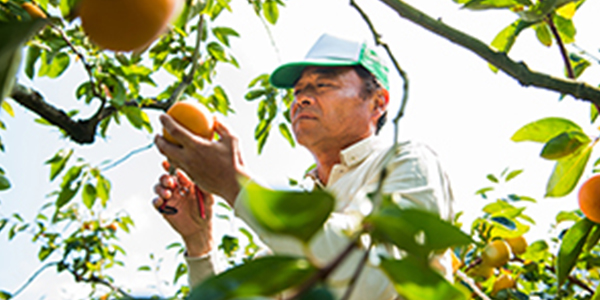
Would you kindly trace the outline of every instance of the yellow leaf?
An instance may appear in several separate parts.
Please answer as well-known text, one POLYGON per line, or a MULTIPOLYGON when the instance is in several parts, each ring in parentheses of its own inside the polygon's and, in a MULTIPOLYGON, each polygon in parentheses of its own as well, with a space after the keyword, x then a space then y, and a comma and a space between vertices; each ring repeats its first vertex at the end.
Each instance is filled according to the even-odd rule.
POLYGON ((2 109, 3 109, 12 117, 16 116, 14 114, 14 112, 12 107, 7 101, 3 101, 1 105, 2 109))
POLYGON ((569 3, 561 7, 556 10, 556 13, 560 16, 567 19, 572 19, 576 11, 577 7, 574 1, 569 3))

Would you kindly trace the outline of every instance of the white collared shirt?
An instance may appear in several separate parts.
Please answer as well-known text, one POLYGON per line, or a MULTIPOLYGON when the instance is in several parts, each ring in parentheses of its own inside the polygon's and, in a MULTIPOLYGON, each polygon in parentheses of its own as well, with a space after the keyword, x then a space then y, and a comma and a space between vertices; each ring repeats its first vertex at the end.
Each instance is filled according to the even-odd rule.
MULTIPOLYGON (((390 146, 385 146, 375 137, 369 137, 341 151, 341 162, 333 167, 325 186, 313 174, 309 176, 316 184, 331 192, 336 198, 335 209, 321 231, 316 234, 311 241, 307 253, 300 242, 290 237, 272 234, 262 229, 253 218, 249 211, 246 201, 255 201, 243 196, 243 188, 237 200, 234 209, 237 215, 249 225, 275 254, 306 256, 319 265, 324 266, 335 258, 349 243, 348 232, 355 232, 359 227, 362 220, 371 210, 371 201, 365 196, 376 189, 384 161, 384 157, 390 146)), ((388 174, 383 185, 383 194, 392 194, 392 199, 402 207, 415 207, 439 214, 442 218, 450 221, 452 217, 452 195, 447 177, 440 165, 436 154, 428 147, 420 143, 406 142, 400 144, 388 165, 388 174)), ((378 247, 364 269, 351 296, 351 300, 370 299, 393 299, 397 296, 394 288, 383 272, 376 266, 378 253, 397 256, 397 253, 389 253, 390 248, 378 247)), ((346 287, 364 251, 359 249, 354 251, 328 279, 328 283, 339 298, 343 295, 346 287)), ((450 261, 446 255, 432 262, 447 278, 451 276, 450 261)))

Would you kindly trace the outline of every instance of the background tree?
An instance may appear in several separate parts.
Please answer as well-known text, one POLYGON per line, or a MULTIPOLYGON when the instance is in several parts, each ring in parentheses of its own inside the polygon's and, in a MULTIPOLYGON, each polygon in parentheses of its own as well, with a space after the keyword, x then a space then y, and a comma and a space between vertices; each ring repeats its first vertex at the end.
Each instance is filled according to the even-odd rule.
MULTIPOLYGON (((106 270, 112 267, 111 260, 118 250, 119 244, 114 241, 114 224, 120 226, 122 230, 130 229, 131 221, 128 215, 122 214, 109 218, 99 218, 100 212, 106 208, 102 206, 108 204, 107 192, 116 185, 113 180, 110 185, 104 173, 113 168, 111 164, 97 165, 83 161, 75 162, 75 158, 79 157, 76 152, 71 152, 68 148, 52 157, 47 157, 51 175, 61 182, 57 194, 50 197, 51 205, 45 208, 41 215, 33 217, 34 221, 22 220, 21 216, 7 214, 3 220, 4 227, 3 231, 12 238, 14 234, 23 231, 32 233, 34 238, 38 239, 40 245, 38 254, 40 259, 50 257, 58 251, 68 252, 72 254, 63 264, 55 264, 59 271, 71 273, 74 279, 99 284, 103 282, 112 284, 110 278, 104 276, 106 270), (55 223, 76 224, 57 229, 48 229, 53 221, 55 223), (99 256, 89 255, 84 249, 93 249, 103 256, 104 260, 95 260, 99 256), (81 245, 81 241, 89 241, 90 244, 81 245), (53 243, 65 246, 53 248, 53 243), (89 216, 81 217, 88 212, 89 216), (73 227, 81 228, 73 231, 73 227)), ((92 73, 88 84, 84 82, 79 88, 72 88, 84 102, 89 101, 90 106, 84 105, 90 111, 84 112, 92 116, 100 116, 104 114, 111 116, 111 122, 116 122, 119 115, 132 124, 134 128, 149 131, 153 118, 144 115, 152 108, 168 99, 181 84, 183 76, 191 69, 191 62, 187 61, 186 57, 193 57, 194 42, 192 36, 187 40, 177 36, 182 33, 174 30, 151 48, 159 50, 146 52, 148 56, 141 55, 142 61, 152 62, 153 68, 161 56, 158 54, 169 52, 160 49, 161 45, 166 48, 165 44, 172 44, 174 53, 166 55, 165 64, 154 70, 150 65, 145 68, 139 66, 136 55, 123 55, 99 52, 89 44, 83 44, 79 45, 72 41, 73 49, 65 40, 61 34, 37 35, 29 45, 26 57, 30 57, 24 64, 25 75, 34 74, 37 68, 37 76, 46 75, 54 76, 61 74, 61 70, 68 65, 73 69, 73 63, 68 64, 64 61, 75 61, 75 57, 85 57, 86 64, 92 61, 99 64, 101 68, 96 66, 91 68, 95 72, 102 70, 99 74, 92 73), (166 93, 160 90, 149 96, 138 96, 141 92, 136 90, 137 83, 142 82, 150 83, 152 79, 152 71, 165 70, 172 75, 165 88, 166 93), (98 110, 92 105, 98 101, 107 105, 106 109, 98 110), (30 67, 32 59, 39 50, 39 56, 37 64, 30 67), (94 88, 94 84, 106 85, 106 88, 94 88), (190 46, 181 46, 184 40, 190 46), (111 99, 103 103, 102 98, 111 99), (80 56, 75 52, 85 53, 80 56), (53 57, 50 61, 47 57, 53 57)), ((378 7, 373 4, 373 12, 367 11, 366 15, 378 16, 374 23, 374 28, 381 28, 378 23, 392 18, 397 19, 396 11, 402 16, 443 36, 447 36, 453 41, 466 48, 471 49, 479 55, 524 84, 538 84, 548 89, 555 89, 559 92, 569 94, 569 88, 577 95, 583 91, 588 91, 589 96, 587 100, 594 101, 594 88, 559 79, 558 76, 543 85, 544 80, 523 71, 522 65, 514 64, 504 55, 495 54, 482 43, 478 43, 449 29, 439 20, 424 18, 408 6, 403 1, 384 1, 388 6, 378 7)), ((507 52, 512 49, 511 55, 515 53, 519 44, 514 42, 516 36, 522 32, 531 32, 533 28, 542 43, 548 44, 548 35, 552 41, 552 29, 551 22, 546 22, 544 16, 556 12, 559 7, 580 6, 582 2, 557 3, 547 4, 552 1, 537 3, 530 3, 526 1, 472 1, 460 4, 470 8, 502 8, 493 12, 495 17, 503 13, 502 17, 512 19, 505 24, 513 24, 502 31, 491 43, 495 48, 507 52), (531 14, 520 13, 521 19, 514 21, 516 16, 508 10, 526 12, 531 14), (535 19, 538 14, 543 17, 535 19), (510 47, 514 44, 514 49, 510 47)), ((534 283, 544 280, 547 288, 542 288, 541 295, 555 295, 559 289, 555 283, 556 279, 565 282, 566 286, 560 290, 566 292, 565 297, 574 297, 583 288, 582 297, 586 297, 585 289, 575 281, 568 279, 568 271, 556 278, 552 270, 546 270, 545 266, 552 268, 556 263, 553 257, 557 252, 540 242, 538 247, 530 247, 533 256, 532 260, 538 256, 542 259, 534 268, 529 264, 516 262, 510 264, 505 268, 499 268, 494 276, 489 276, 480 289, 488 293, 493 293, 493 283, 497 277, 501 277, 503 272, 509 270, 514 274, 526 274, 513 277, 518 278, 517 288, 525 294, 534 288, 525 285, 538 286, 534 283), (528 270, 533 272, 531 276, 527 275, 528 270)), ((487 207, 483 217, 474 221, 471 232, 478 242, 467 251, 457 251, 458 256, 464 259, 466 263, 462 270, 469 271, 477 266, 477 262, 485 243, 496 237, 507 238, 506 232, 500 234, 489 228, 500 228, 505 227, 512 230, 507 231, 514 235, 521 234, 526 231, 525 227, 516 226, 530 221, 521 209, 503 205, 509 202, 532 198, 519 197, 509 193, 508 197, 498 196, 499 199, 508 199, 509 201, 499 200, 494 207, 487 207)), ((289 98, 285 98, 285 93, 278 94, 267 86, 262 86, 258 88, 261 83, 265 83, 264 77, 260 77, 246 98, 254 101, 260 117, 258 125, 255 129, 255 136, 259 149, 263 149, 269 128, 279 127, 284 137, 289 137, 284 128, 278 124, 285 124, 285 118, 278 114, 285 112, 285 105, 289 98)), ((560 160, 570 155, 587 158, 592 148, 586 146, 595 139, 581 137, 583 129, 579 130, 575 127, 570 127, 566 137, 558 137, 563 132, 555 131, 543 141, 553 156, 548 156, 548 151, 544 153, 545 158, 557 160, 557 166, 565 165, 570 166, 574 165, 572 160, 560 160)), ((200 83, 188 85, 184 90, 184 95, 193 96, 224 114, 228 113, 227 107, 226 86, 211 82, 204 78, 205 82, 204 88, 200 89, 200 83)), ((594 242, 586 243, 574 243, 581 246, 574 249, 560 250, 559 257, 567 257, 567 261, 574 262, 579 252, 584 249, 587 254, 581 257, 581 263, 576 265, 578 276, 581 273, 588 282, 584 286, 593 286, 598 284, 594 281, 593 272, 586 273, 588 269, 593 271, 595 256, 593 249, 594 242)), ((202 53, 208 53, 215 62, 235 64, 227 52, 218 51, 219 46, 212 46, 212 52, 208 47, 213 42, 226 50, 225 44, 213 30, 212 35, 207 33, 207 40, 200 43, 203 47, 207 47, 202 53)), ((563 180, 554 180, 560 184, 550 184, 546 194, 553 196, 563 196, 569 193, 575 186, 579 177, 569 173, 554 172, 553 178, 557 177, 571 180, 569 184, 563 180)), ((573 72, 567 72, 567 76, 581 75, 586 65, 594 64, 593 56, 586 52, 577 51, 581 57, 565 61, 575 61, 573 72), (592 61, 588 63, 581 59, 583 55, 592 61), (575 72, 577 65, 579 69, 575 72)), ((575 236, 571 234, 564 237, 574 241, 581 240, 589 235, 595 227, 581 220, 576 227, 581 234, 575 236)), ((267 1, 258 6, 258 11, 269 20, 274 21, 276 2, 267 1)), ((410 117, 418 106, 409 106, 406 119, 402 124, 401 137, 404 132, 409 137, 415 133, 409 129, 420 126, 413 126, 414 122, 410 117)), ((519 172, 504 172, 502 174, 488 177, 492 182, 511 181, 519 172)), ((419 94, 418 81, 412 77, 410 99, 423 99, 424 94, 419 94)), ((355 14, 356 22, 365 28, 363 32, 367 33, 366 37, 371 38, 369 30, 362 17, 348 5, 347 11, 355 14)), ((23 19, 28 18, 11 1, 1 7, 7 7, 10 16, 21 13, 23 19)), ((12 98, 18 98, 24 95, 33 98, 27 90, 20 89, 19 86, 11 91, 12 98)), ((580 214, 563 214, 555 221, 560 224, 564 220, 579 220, 580 214)), ((454 93, 449 93, 451 99, 455 95, 468 95, 469 84, 463 84, 461 88, 454 93)), ((224 6, 224 0, 207 6, 217 10, 206 11, 209 16, 219 10, 219 5, 224 6)), ((530 136, 524 135, 522 130, 512 138, 518 140, 535 140, 530 136)), ((448 140, 438 148, 451 147, 452 143, 459 139, 455 131, 451 136, 455 141, 448 140)), ((67 40, 82 33, 76 29, 71 31, 64 30, 67 40)), ((61 3, 57 7, 64 9, 60 12, 68 16, 69 4, 61 3)), ((87 118, 81 118, 87 120, 74 127, 92 128, 87 124, 93 123, 87 118)), ((397 27, 393 27, 394 31, 384 33, 384 37, 400 35, 397 31, 397 27)), ((406 41, 399 47, 390 42, 391 49, 407 49, 406 41)), ((566 26, 558 29, 559 35, 566 36, 564 31, 575 28, 566 26)), ((563 119, 551 119, 551 127, 558 123, 569 123, 563 119)), ((440 103, 438 98, 435 107, 447 112, 452 110, 444 110, 445 103, 440 103)), ((405 66, 405 59, 399 59, 405 70, 409 70, 408 74, 413 74, 410 70, 416 69, 405 66)), ((100 129, 107 128, 109 121, 96 123, 100 129)), ((445 77, 436 82, 435 75, 427 78, 429 84, 442 81, 445 77)), ((561 24, 569 24, 569 18, 564 17, 562 12, 557 15, 564 19, 561 24)), ((63 130, 68 133, 71 123, 65 121, 63 130)), ((55 124, 68 119, 59 114, 55 124)), ((446 53, 450 52, 452 47, 447 44, 442 48, 446 53)), ((478 193, 488 197, 489 187, 478 193)), ((199 24, 198 19, 189 18, 190 24, 199 24)), ((585 163, 574 164, 583 172, 585 163)), ((545 101, 540 103, 549 103, 548 97, 553 97, 544 92, 545 101)), ((478 30, 474 22, 466 29, 478 30)), ((39 105, 33 105, 29 107, 35 111, 40 109, 39 105)), ((107 290, 102 290, 92 295, 100 296, 107 290)), ((572 37, 573 30, 567 32, 566 37, 572 37)), ((127 284, 117 284, 126 288, 122 292, 129 293, 126 289, 127 284)), ((576 13, 580 14, 586 10, 584 6, 576 13)), ((438 52, 432 51, 430 56, 439 56, 438 52)), ((427 115, 423 113, 419 114, 415 113, 415 118, 427 115)), ((486 91, 485 96, 492 96, 492 91, 486 91)), ((116 290, 112 290, 115 295, 124 294, 116 290)), ((570 55, 557 55, 556 58, 564 58, 570 55)), ((515 292, 513 297, 522 297, 520 293, 515 292)), ((571 264, 559 264, 562 269, 571 264)), ((53 122, 51 116, 46 116, 47 121, 53 122)), ((485 12, 480 12, 468 15, 471 17, 485 12)), ((397 90, 396 95, 402 95, 403 91, 397 90)), ((88 74, 88 67, 84 66, 84 72, 88 74)), ((418 68, 424 68, 422 60, 418 68)), ((182 269, 177 269, 178 274, 182 274, 182 269)), ((74 138, 77 131, 71 131, 74 138)), ((150 268, 142 267, 140 272, 150 268)), ((421 30, 418 35, 426 35, 421 30)), ((47 27, 44 31, 52 31, 56 29, 51 30, 47 27)), ((88 130, 87 140, 91 139, 88 130)), ((478 60, 472 59, 470 65, 478 60)), ((537 178, 547 176, 538 174, 537 178)), ((556 41, 565 41, 554 37, 556 41)), ((503 81, 502 77, 494 81, 503 81)), ((516 84, 511 78, 510 84, 516 84)), ((511 134, 515 132, 517 128, 513 128, 511 134)), ((556 70, 548 73, 556 74, 556 70)), ((203 66, 209 60, 204 60, 203 66)), ((546 124, 547 119, 540 124, 546 124)), ((7 178, 11 179, 11 172, 7 178)), ((52 15, 51 10, 46 11, 52 15)), ((86 138, 81 138, 82 143, 86 138)), ((185 294, 185 289, 180 291, 185 294)), ((526 127, 523 131, 528 132, 526 127)), ((98 134, 102 135, 101 129, 98 134)), ((113 162, 118 161, 113 158, 113 162)), ((288 8, 292 11, 293 7, 288 8)))

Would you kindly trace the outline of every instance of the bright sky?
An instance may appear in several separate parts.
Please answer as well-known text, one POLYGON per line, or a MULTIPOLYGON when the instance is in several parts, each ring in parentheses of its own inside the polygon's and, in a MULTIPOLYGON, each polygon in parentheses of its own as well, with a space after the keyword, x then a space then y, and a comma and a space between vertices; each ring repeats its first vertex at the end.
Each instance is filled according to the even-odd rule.
MULTIPOLYGON (((358 1, 363 5, 410 78, 410 97, 405 117, 400 122, 400 140, 417 139, 432 146, 439 155, 451 178, 456 200, 456 211, 465 211, 464 222, 477 216, 480 207, 487 203, 474 195, 475 191, 489 184, 485 177, 489 173, 499 174, 505 168, 526 170, 506 190, 518 194, 532 196, 540 201, 527 210, 539 223, 527 236, 530 240, 544 237, 555 214, 562 209, 575 209, 576 201, 573 195, 560 199, 543 199, 544 189, 553 164, 538 158, 541 145, 512 143, 509 137, 526 123, 548 116, 566 117, 577 122, 591 135, 597 135, 597 129, 588 124, 589 104, 568 98, 559 103, 559 94, 533 88, 524 88, 506 75, 492 73, 486 63, 471 53, 401 18, 377 1, 358 1)), ((242 70, 226 67, 219 71, 217 83, 225 87, 237 113, 224 119, 241 138, 245 161, 255 175, 274 186, 287 186, 288 177, 299 178, 312 161, 310 154, 302 148, 291 149, 276 131, 272 133, 262 155, 257 155, 252 133, 257 122, 255 103, 245 102, 243 98, 248 82, 258 74, 272 71, 279 63, 302 58, 313 43, 323 32, 373 43, 372 35, 356 11, 345 1, 302 0, 286 1, 287 7, 281 11, 279 24, 271 30, 278 52, 273 48, 267 32, 245 1, 233 1, 234 14, 225 13, 219 20, 239 32, 243 38, 232 40, 233 52, 242 66, 242 70)), ((27 220, 34 219, 39 207, 50 200, 45 198, 58 184, 48 182, 49 169, 42 164, 60 148, 75 147, 77 156, 84 157, 94 166, 106 160, 117 160, 133 150, 152 143, 153 135, 137 131, 127 124, 110 127, 107 141, 99 140, 92 146, 81 147, 59 139, 59 131, 32 122, 34 116, 11 101, 17 117, 1 116, 9 129, 0 135, 8 150, 0 157, 0 162, 14 186, 0 195, 0 215, 7 216, 17 211, 27 220)), ((137 224, 132 233, 118 235, 127 252, 126 267, 112 270, 117 284, 141 295, 157 291, 169 296, 170 290, 161 280, 171 281, 175 262, 181 259, 173 251, 165 252, 165 246, 179 240, 151 207, 152 187, 160 174, 161 155, 153 148, 134 156, 106 173, 113 185, 110 213, 127 210, 137 224), (160 274, 135 272, 140 265, 155 264, 149 258, 150 252, 164 258, 160 274)), ((420 0, 408 2, 433 17, 489 43, 497 32, 517 18, 509 12, 473 12, 461 9, 451 1, 420 0)), ((0 236, 0 290, 15 291, 40 267, 37 257, 37 248, 25 234, 7 243, 6 228, 0 236)), ((73 299, 86 297, 86 286, 74 284, 70 277, 47 269, 16 299, 73 299)), ((542 47, 530 29, 520 37, 511 53, 513 59, 526 61, 532 69, 560 76, 563 71, 558 49, 542 47)), ((74 91, 84 76, 80 65, 57 81, 36 78, 33 84, 48 100, 65 109, 75 108, 74 91)), ((597 19, 600 3, 588 0, 574 18, 577 29, 577 44, 591 53, 598 54, 597 19)), ((401 80, 392 68, 390 113, 395 116, 401 95, 401 80)), ((596 63, 582 77, 593 85, 597 85, 598 67, 596 63)), ((224 232, 236 233, 232 224, 223 223, 217 226, 224 232)), ((155 130, 160 131, 157 113, 149 112, 155 130)), ((388 124, 382 135, 391 141, 392 125, 388 124)), ((156 79, 165 83, 173 78, 165 77, 156 79)), ((22 82, 29 84, 21 75, 22 82)))

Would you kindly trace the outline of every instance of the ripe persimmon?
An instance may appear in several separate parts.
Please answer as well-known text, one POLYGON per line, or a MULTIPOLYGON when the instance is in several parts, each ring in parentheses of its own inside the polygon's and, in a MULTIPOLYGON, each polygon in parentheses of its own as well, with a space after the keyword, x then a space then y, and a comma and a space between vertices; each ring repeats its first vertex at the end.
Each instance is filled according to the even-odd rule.
POLYGON ((514 279, 510 276, 506 274, 501 274, 495 281, 493 285, 491 295, 494 296, 500 291, 504 289, 511 288, 515 287, 516 284, 514 279))
POLYGON ((177 0, 81 0, 78 10, 78 14, 81 20, 82 26, 87 36, 96 44, 102 48, 117 51, 127 51, 140 50, 148 46, 164 32, 176 11, 177 0))
POLYGON ((32 19, 36 19, 40 18, 44 19, 48 17, 47 16, 43 10, 41 8, 34 4, 30 2, 25 2, 21 4, 21 8, 22 8, 30 15, 32 19))
POLYGON ((482 259, 482 263, 492 267, 498 268, 504 265, 509 261, 510 257, 510 248, 508 244, 503 240, 495 240, 486 245, 486 246, 483 250, 481 257, 482 259))
POLYGON ((595 175, 588 179, 581 185, 578 195, 579 207, 583 214, 590 220, 596 223, 600 223, 600 175, 595 175))
POLYGON ((522 236, 517 236, 519 237, 511 238, 507 238, 505 239, 509 246, 510 246, 511 250, 514 255, 520 255, 526 252, 527 247, 528 245, 526 239, 522 236))
MULTIPOLYGON (((215 118, 203 105, 197 102, 184 101, 174 103, 168 110, 167 114, 184 127, 196 135, 200 136, 207 139, 212 139, 214 132, 214 124, 215 118)), ((174 144, 178 144, 176 140, 165 130, 163 128, 163 137, 168 141, 174 144)))

